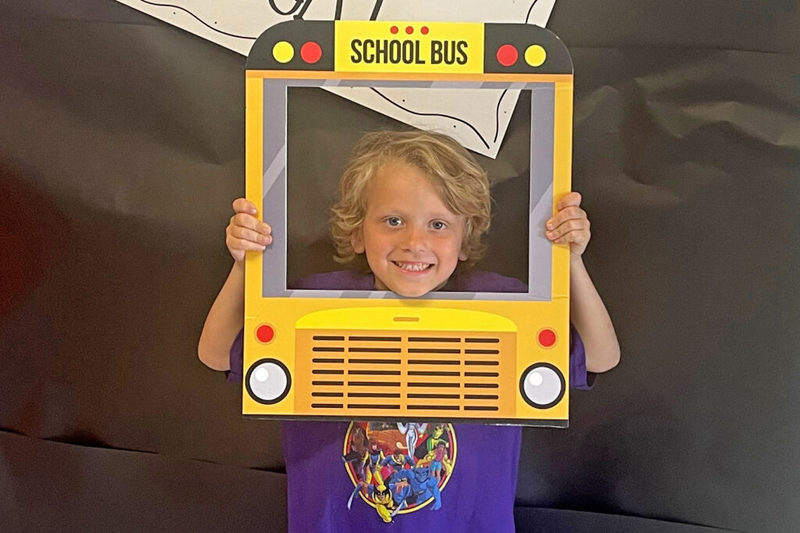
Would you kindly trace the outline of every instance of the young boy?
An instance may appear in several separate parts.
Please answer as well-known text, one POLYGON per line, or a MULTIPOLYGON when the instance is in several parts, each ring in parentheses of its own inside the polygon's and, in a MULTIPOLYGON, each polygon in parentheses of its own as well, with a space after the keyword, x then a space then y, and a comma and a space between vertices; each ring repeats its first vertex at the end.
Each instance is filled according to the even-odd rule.
MULTIPOLYGON (((498 292, 524 290, 523 282, 495 274, 468 270, 484 253, 482 238, 490 223, 489 183, 485 173, 464 148, 447 136, 428 132, 379 132, 367 134, 358 145, 339 182, 339 200, 332 210, 331 231, 340 263, 364 256, 370 273, 351 270, 315 275, 299 282, 303 288, 331 289, 390 290, 403 297, 419 297, 436 290, 487 291, 498 292)), ((358 472, 364 471, 352 451, 343 460, 343 451, 352 449, 352 434, 397 435, 392 447, 401 447, 401 423, 395 430, 387 423, 294 421, 282 423, 282 442, 288 477, 289 526, 292 531, 362 531, 385 528, 384 522, 395 522, 392 531, 514 531, 513 508, 521 433, 520 427, 436 423, 437 432, 422 430, 415 450, 407 449, 409 456, 431 444, 443 444, 449 458, 448 469, 433 471, 429 465, 416 465, 384 480, 379 471, 366 482, 358 472), (351 506, 357 492, 364 501, 351 506)), ((580 258, 590 239, 589 223, 578 193, 570 193, 559 201, 557 214, 547 221, 545 236, 556 244, 569 245, 571 253, 571 321, 576 332, 571 343, 571 386, 586 388, 588 372, 605 372, 619 361, 619 348, 611 320, 580 258)), ((258 220, 255 205, 241 198, 233 202, 234 214, 226 230, 226 243, 235 262, 208 315, 198 346, 199 358, 212 369, 230 371, 229 379, 241 381, 244 269, 245 251, 263 251, 272 241, 269 225, 258 220)))

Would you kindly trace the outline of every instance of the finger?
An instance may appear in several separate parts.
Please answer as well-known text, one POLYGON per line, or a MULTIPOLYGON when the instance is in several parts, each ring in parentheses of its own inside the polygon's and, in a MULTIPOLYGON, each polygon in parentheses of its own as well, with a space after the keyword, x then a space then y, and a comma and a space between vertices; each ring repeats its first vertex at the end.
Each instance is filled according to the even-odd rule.
POLYGON ((241 227, 253 230, 266 235, 271 234, 271 227, 269 224, 259 221, 256 217, 249 214, 239 213, 232 216, 229 222, 229 227, 241 227))
POLYGON ((588 218, 585 212, 578 207, 567 207, 549 219, 546 224, 546 228, 549 230, 553 230, 565 223, 571 221, 579 221, 580 223, 589 224, 588 218))
POLYGON ((239 213, 246 213, 255 216, 257 213, 257 209, 255 205, 251 202, 245 198, 238 198, 233 201, 232 205, 234 212, 239 213))
POLYGON ((579 207, 582 200, 581 194, 575 191, 569 193, 562 198, 557 205, 557 209, 560 210, 570 206, 579 207))
POLYGON ((243 239, 240 239, 229 235, 226 241, 226 245, 234 256, 237 252, 246 251, 265 251, 266 246, 258 243, 243 239))
POLYGON ((575 244, 584 247, 588 244, 591 236, 590 232, 586 230, 573 230, 565 233, 554 239, 553 242, 557 244, 575 244))
POLYGON ((553 229, 545 232, 546 237, 551 240, 556 240, 571 232, 583 232, 590 233, 590 224, 588 219, 583 218, 581 219, 571 219, 565 221, 553 229))
POLYGON ((229 235, 234 238, 264 245, 268 245, 272 242, 272 238, 270 234, 264 234, 257 231, 238 226, 232 226, 229 232, 229 235))

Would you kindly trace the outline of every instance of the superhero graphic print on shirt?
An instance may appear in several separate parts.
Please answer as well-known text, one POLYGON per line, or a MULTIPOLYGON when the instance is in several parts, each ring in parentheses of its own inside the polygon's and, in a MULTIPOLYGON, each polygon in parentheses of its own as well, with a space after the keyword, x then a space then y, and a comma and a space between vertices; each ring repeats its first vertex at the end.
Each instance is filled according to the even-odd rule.
POLYGON ((417 511, 430 506, 430 510, 438 510, 444 505, 443 492, 454 471, 457 453, 457 443, 454 429, 451 423, 411 422, 362 422, 355 421, 350 423, 344 439, 343 454, 344 465, 354 487, 347 502, 347 508, 351 509, 357 494, 364 504, 374 507, 381 520, 387 523, 392 522, 396 516, 417 511))

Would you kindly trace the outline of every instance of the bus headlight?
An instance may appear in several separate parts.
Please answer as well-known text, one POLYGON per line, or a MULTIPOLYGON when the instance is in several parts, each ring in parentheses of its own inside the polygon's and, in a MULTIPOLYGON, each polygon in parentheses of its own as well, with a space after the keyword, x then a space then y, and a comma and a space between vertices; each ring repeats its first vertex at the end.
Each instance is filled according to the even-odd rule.
POLYGON ((520 381, 520 392, 524 400, 531 406, 541 409, 545 409, 555 406, 563 397, 566 390, 566 384, 564 376, 556 366, 548 363, 535 363, 527 368, 522 374, 520 381))
POLYGON ((245 383, 247 390, 252 398, 256 401, 263 404, 273 404, 281 401, 289 392, 291 385, 291 376, 286 366, 281 362, 275 359, 263 359, 258 361, 250 367, 245 378, 245 383))

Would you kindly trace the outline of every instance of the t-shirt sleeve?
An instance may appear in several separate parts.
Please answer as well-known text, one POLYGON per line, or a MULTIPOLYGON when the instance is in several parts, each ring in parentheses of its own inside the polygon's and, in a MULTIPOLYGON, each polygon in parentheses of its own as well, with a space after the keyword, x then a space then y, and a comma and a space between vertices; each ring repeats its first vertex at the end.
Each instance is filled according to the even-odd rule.
POLYGON ((570 388, 587 390, 591 388, 594 380, 594 375, 586 371, 586 357, 584 344, 578 332, 572 327, 570 327, 570 388))
POLYGON ((228 382, 235 383, 241 383, 243 378, 243 329, 237 335, 231 346, 229 358, 230 368, 226 373, 228 382))

